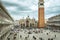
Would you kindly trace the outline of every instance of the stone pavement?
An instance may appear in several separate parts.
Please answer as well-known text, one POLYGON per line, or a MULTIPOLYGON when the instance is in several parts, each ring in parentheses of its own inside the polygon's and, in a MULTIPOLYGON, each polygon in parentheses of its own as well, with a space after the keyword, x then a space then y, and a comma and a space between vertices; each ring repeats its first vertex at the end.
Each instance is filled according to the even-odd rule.
POLYGON ((36 29, 32 30, 34 29, 29 30, 25 29, 27 30, 23 29, 21 29, 18 33, 17 37, 16 35, 17 39, 18 40, 60 40, 59 36, 60 38, 60 33, 51 31, 49 30, 40 29, 36 30, 38 29, 34 30, 36 29), (29 33, 30 31, 30 35, 29 33), (35 33, 35 31, 36 31, 36 32, 35 33))
POLYGON ((5 40, 60 40, 60 33, 58 32, 54 32, 50 30, 40 29, 14 29, 14 30, 10 32, 10 36, 9 33, 5 38, 5 40), (12 34, 11 35, 11 33, 12 33, 12 34), (9 38, 6 38, 7 37, 9 38))

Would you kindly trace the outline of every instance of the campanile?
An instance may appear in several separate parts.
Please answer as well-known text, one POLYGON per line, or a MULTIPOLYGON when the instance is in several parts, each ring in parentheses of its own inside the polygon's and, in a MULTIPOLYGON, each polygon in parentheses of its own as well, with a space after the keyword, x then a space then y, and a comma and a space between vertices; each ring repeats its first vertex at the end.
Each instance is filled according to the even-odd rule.
POLYGON ((38 5, 38 28, 44 28, 45 24, 44 15, 44 0, 39 0, 38 5))

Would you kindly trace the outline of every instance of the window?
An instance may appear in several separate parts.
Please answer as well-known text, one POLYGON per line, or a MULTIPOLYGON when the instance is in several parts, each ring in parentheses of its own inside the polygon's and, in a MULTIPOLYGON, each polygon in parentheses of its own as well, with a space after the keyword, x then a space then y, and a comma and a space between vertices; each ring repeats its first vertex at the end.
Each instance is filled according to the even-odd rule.
POLYGON ((43 5, 43 3, 40 3, 40 5, 43 5))

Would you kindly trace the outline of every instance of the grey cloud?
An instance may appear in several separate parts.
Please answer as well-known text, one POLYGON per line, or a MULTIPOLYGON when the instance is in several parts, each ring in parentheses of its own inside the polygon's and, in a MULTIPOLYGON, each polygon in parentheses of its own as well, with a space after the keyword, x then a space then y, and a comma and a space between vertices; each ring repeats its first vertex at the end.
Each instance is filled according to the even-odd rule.
POLYGON ((60 5, 56 6, 53 6, 46 9, 45 10, 45 14, 60 14, 60 5))
POLYGON ((30 8, 26 6, 22 6, 22 4, 19 5, 15 3, 11 3, 9 2, 3 1, 3 3, 6 7, 10 6, 8 7, 13 6, 18 8, 16 10, 24 11, 25 10, 32 10, 30 8))
POLYGON ((30 11, 32 10, 28 7, 24 6, 22 6, 21 5, 16 9, 22 11, 26 11, 30 10, 30 11))
POLYGON ((3 1, 2 1, 5 6, 20 6, 18 4, 9 2, 3 1))

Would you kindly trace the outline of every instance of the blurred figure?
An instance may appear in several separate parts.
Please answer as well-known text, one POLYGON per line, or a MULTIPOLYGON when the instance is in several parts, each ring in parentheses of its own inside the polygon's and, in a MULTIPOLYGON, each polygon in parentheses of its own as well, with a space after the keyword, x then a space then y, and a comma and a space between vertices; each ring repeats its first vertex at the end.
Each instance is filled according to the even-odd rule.
POLYGON ((36 40, 36 38, 37 37, 33 36, 34 40, 36 40))

